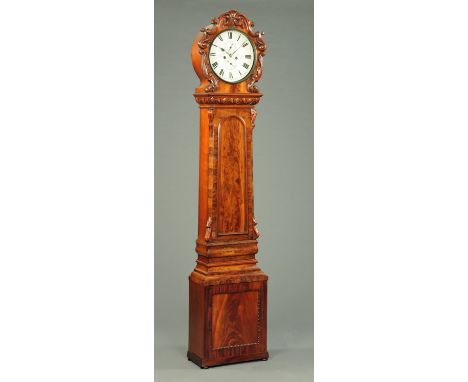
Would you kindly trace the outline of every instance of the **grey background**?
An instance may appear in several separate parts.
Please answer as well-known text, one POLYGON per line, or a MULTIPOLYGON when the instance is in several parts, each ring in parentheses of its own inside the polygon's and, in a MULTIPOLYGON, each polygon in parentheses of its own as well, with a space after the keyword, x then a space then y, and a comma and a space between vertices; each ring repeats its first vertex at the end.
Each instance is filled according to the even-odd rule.
POLYGON ((280 381, 310 381, 313 377, 313 1, 285 0, 216 1, 210 0, 156 0, 155 7, 155 207, 155 381, 253 381, 259 378, 280 381), (199 110, 192 94, 199 83, 191 65, 190 53, 192 41, 199 28, 208 24, 212 18, 230 9, 237 9, 255 21, 255 29, 264 31, 268 50, 264 62, 264 75, 258 86, 264 95, 257 108, 258 114, 254 136, 254 166, 255 212, 261 233, 258 257, 260 267, 269 275, 268 326, 268 344, 270 359, 266 362, 253 362, 201 370, 186 359, 188 331, 188 276, 195 266, 195 240, 197 231, 199 110))

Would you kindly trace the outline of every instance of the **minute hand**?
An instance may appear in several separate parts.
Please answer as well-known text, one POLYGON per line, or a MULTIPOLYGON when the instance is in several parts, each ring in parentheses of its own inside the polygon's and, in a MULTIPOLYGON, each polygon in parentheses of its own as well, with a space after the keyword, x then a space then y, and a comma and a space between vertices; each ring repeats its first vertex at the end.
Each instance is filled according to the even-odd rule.
POLYGON ((232 57, 232 55, 242 46, 239 46, 235 51, 228 55, 231 57, 232 57))

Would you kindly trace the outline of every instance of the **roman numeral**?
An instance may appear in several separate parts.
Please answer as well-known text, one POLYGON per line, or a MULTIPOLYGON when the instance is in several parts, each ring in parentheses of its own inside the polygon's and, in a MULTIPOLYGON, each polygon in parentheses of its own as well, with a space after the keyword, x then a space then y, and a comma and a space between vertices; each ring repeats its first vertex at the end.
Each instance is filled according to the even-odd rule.
POLYGON ((210 55, 211 56, 216 56, 216 53, 215 52, 211 52, 210 55))
POLYGON ((229 72, 229 78, 232 79, 233 79, 233 77, 232 72, 229 72))
POLYGON ((245 55, 246 60, 247 59, 251 59, 253 57, 250 55, 245 55))
POLYGON ((220 74, 222 77, 224 74, 224 69, 221 69, 220 74))
POLYGON ((242 47, 244 47, 248 45, 248 42, 244 42, 242 45, 242 47))
POLYGON ((246 63, 244 63, 243 66, 244 68, 248 69, 249 67, 250 66, 246 63))
POLYGON ((241 36, 239 33, 238 39, 235 41, 239 41, 239 40, 241 36))
POLYGON ((215 62, 212 64, 213 68, 215 68, 219 65, 217 64, 219 63, 215 62))
POLYGON ((242 74, 239 70, 238 72, 240 76, 241 75, 242 77, 242 74))
POLYGON ((232 39, 232 32, 230 32, 232 31, 228 32, 228 35, 229 39, 232 39))
POLYGON ((221 35, 219 35, 218 37, 222 42, 223 40, 223 39, 221 35))

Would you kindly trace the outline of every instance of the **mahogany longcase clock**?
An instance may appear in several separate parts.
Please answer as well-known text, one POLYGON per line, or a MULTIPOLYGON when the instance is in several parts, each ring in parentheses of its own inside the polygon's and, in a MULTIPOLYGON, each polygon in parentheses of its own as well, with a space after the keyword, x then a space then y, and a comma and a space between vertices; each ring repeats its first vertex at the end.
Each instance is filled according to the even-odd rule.
POLYGON ((261 95, 256 85, 262 74, 263 58, 266 48, 262 32, 253 32, 254 23, 239 11, 231 10, 214 19, 196 35, 192 48, 192 65, 201 82, 194 95, 200 109, 199 197, 198 236, 196 242, 197 259, 195 268, 189 278, 189 335, 188 358, 203 368, 215 365, 246 361, 268 359, 267 344, 267 275, 259 269, 255 256, 258 251, 257 240, 259 233, 254 215, 252 140, 256 116, 255 105, 259 102, 261 95))

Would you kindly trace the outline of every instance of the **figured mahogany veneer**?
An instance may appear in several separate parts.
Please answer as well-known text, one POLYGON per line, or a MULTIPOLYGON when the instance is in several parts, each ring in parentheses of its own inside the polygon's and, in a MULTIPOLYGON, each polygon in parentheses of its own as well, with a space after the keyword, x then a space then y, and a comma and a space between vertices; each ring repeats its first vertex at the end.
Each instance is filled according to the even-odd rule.
POLYGON ((260 299, 258 291, 249 291, 245 292, 219 293, 212 296, 212 329, 213 351, 238 347, 255 345, 259 344, 260 332, 259 334, 260 324, 259 314, 260 308, 260 299), (258 325, 250 325, 255 321, 258 325))
POLYGON ((218 221, 218 236, 231 234, 243 235, 247 234, 248 221, 247 223, 248 212, 247 209, 248 205, 247 196, 247 170, 246 172, 247 161, 246 122, 242 117, 242 113, 232 113, 220 120, 218 131, 218 146, 219 161, 218 166, 220 187, 219 192, 218 221))
POLYGON ((259 269, 255 256, 258 251, 257 240, 259 234, 254 214, 252 142, 256 116, 255 105, 259 102, 261 95, 256 85, 262 74, 263 58, 266 48, 262 33, 252 31, 253 22, 239 12, 231 10, 216 18, 196 36, 192 49, 192 63, 201 83, 194 95, 200 107, 199 207, 198 232, 196 244, 197 264, 189 279, 189 341, 188 358, 203 368, 216 365, 268 358, 267 345, 267 275, 259 269), (251 74, 242 82, 232 84, 222 81, 212 72, 207 55, 212 40, 224 29, 239 29, 249 37, 256 49, 256 59, 251 74))

